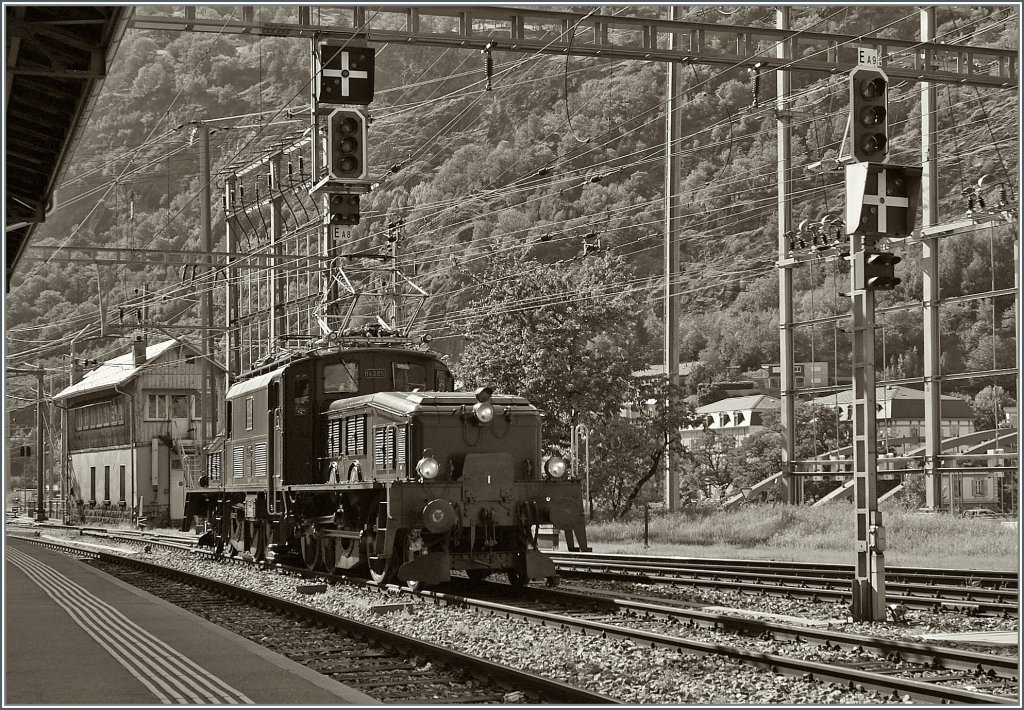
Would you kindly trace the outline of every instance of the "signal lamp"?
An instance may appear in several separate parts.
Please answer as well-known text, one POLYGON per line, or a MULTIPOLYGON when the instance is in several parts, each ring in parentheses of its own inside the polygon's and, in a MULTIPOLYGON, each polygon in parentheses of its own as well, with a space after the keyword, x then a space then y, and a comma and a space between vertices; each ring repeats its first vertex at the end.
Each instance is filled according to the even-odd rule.
POLYGON ((852 140, 851 151, 853 158, 859 162, 885 162, 888 155, 887 116, 887 93, 888 77, 882 70, 868 67, 858 67, 850 73, 850 83, 851 136, 852 140))
POLYGON ((568 466, 564 459, 556 455, 552 455, 547 458, 544 463, 544 470, 547 475, 552 478, 559 479, 563 478, 567 474, 568 466))
POLYGON ((437 461, 425 451, 424 457, 419 460, 416 465, 416 470, 419 476, 426 480, 431 480, 436 478, 440 471, 439 465, 437 461))
POLYGON ((328 166, 330 177, 337 180, 361 180, 367 176, 367 117, 356 109, 338 108, 333 111, 328 118, 328 166))

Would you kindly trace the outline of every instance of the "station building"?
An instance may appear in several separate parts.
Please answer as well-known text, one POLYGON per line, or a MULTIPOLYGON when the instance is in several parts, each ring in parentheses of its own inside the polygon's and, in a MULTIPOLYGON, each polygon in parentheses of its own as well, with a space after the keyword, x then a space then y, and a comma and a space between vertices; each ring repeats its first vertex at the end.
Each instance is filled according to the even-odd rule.
MULTIPOLYGON (((167 526, 179 522, 184 514, 184 490, 187 483, 201 468, 199 447, 204 425, 201 404, 204 363, 199 351, 183 341, 174 339, 150 345, 138 337, 129 352, 102 363, 55 396, 58 406, 65 410, 67 440, 70 517, 75 521, 108 523, 118 521, 133 522, 137 516, 145 518, 148 526, 167 526)), ((218 369, 216 374, 219 379, 224 370, 218 369)))

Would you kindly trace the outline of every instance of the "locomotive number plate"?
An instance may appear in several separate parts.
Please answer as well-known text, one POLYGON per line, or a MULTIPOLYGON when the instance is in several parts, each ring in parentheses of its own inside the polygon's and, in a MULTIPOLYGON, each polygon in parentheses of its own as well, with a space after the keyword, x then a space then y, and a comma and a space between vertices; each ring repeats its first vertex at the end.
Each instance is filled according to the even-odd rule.
POLYGON ((385 378, 387 374, 385 369, 364 369, 364 377, 369 378, 385 378))

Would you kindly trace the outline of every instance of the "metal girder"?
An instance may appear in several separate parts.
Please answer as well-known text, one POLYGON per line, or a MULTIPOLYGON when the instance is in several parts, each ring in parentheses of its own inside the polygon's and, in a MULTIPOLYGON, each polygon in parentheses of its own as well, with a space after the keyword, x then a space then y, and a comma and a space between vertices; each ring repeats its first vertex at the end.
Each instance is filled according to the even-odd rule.
POLYGON ((743 26, 505 7, 461 6, 319 8, 315 25, 307 7, 295 6, 294 22, 259 22, 251 12, 240 19, 186 17, 183 7, 171 8, 167 15, 135 15, 131 22, 135 29, 191 31, 262 36, 333 39, 346 42, 357 37, 369 42, 398 43, 481 50, 489 43, 503 51, 717 65, 742 68, 763 60, 769 68, 832 74, 848 72, 857 65, 857 47, 872 47, 878 50, 885 70, 892 79, 1017 89, 1018 53, 1012 50, 944 44, 859 35, 843 35, 743 26), (781 68, 775 49, 782 44, 791 58, 781 68), (677 35, 676 49, 668 49, 671 34, 677 35))

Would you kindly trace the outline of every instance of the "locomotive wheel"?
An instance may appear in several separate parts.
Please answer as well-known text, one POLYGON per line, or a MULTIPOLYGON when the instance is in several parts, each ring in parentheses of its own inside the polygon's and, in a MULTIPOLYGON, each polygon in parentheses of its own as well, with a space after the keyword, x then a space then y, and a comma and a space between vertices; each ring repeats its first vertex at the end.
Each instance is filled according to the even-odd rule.
POLYGON ((264 525, 261 521, 246 521, 247 531, 247 536, 248 541, 247 550, 254 560, 258 561, 263 559, 264 555, 266 538, 266 529, 264 525))
POLYGON ((229 557, 233 557, 237 555, 242 547, 244 547, 244 541, 245 521, 233 516, 230 521, 230 535, 227 544, 227 553, 229 557))
POLYGON ((512 587, 521 588, 525 586, 528 580, 524 574, 517 570, 508 570, 506 574, 509 583, 512 587))
POLYGON ((329 573, 333 572, 335 568, 336 556, 336 550, 337 538, 322 536, 319 547, 322 560, 322 564, 325 571, 329 573))
POLYGON ((312 528, 309 528, 302 533, 300 540, 301 550, 304 564, 310 571, 318 571, 322 569, 323 565, 323 559, 321 551, 321 547, 312 528))

